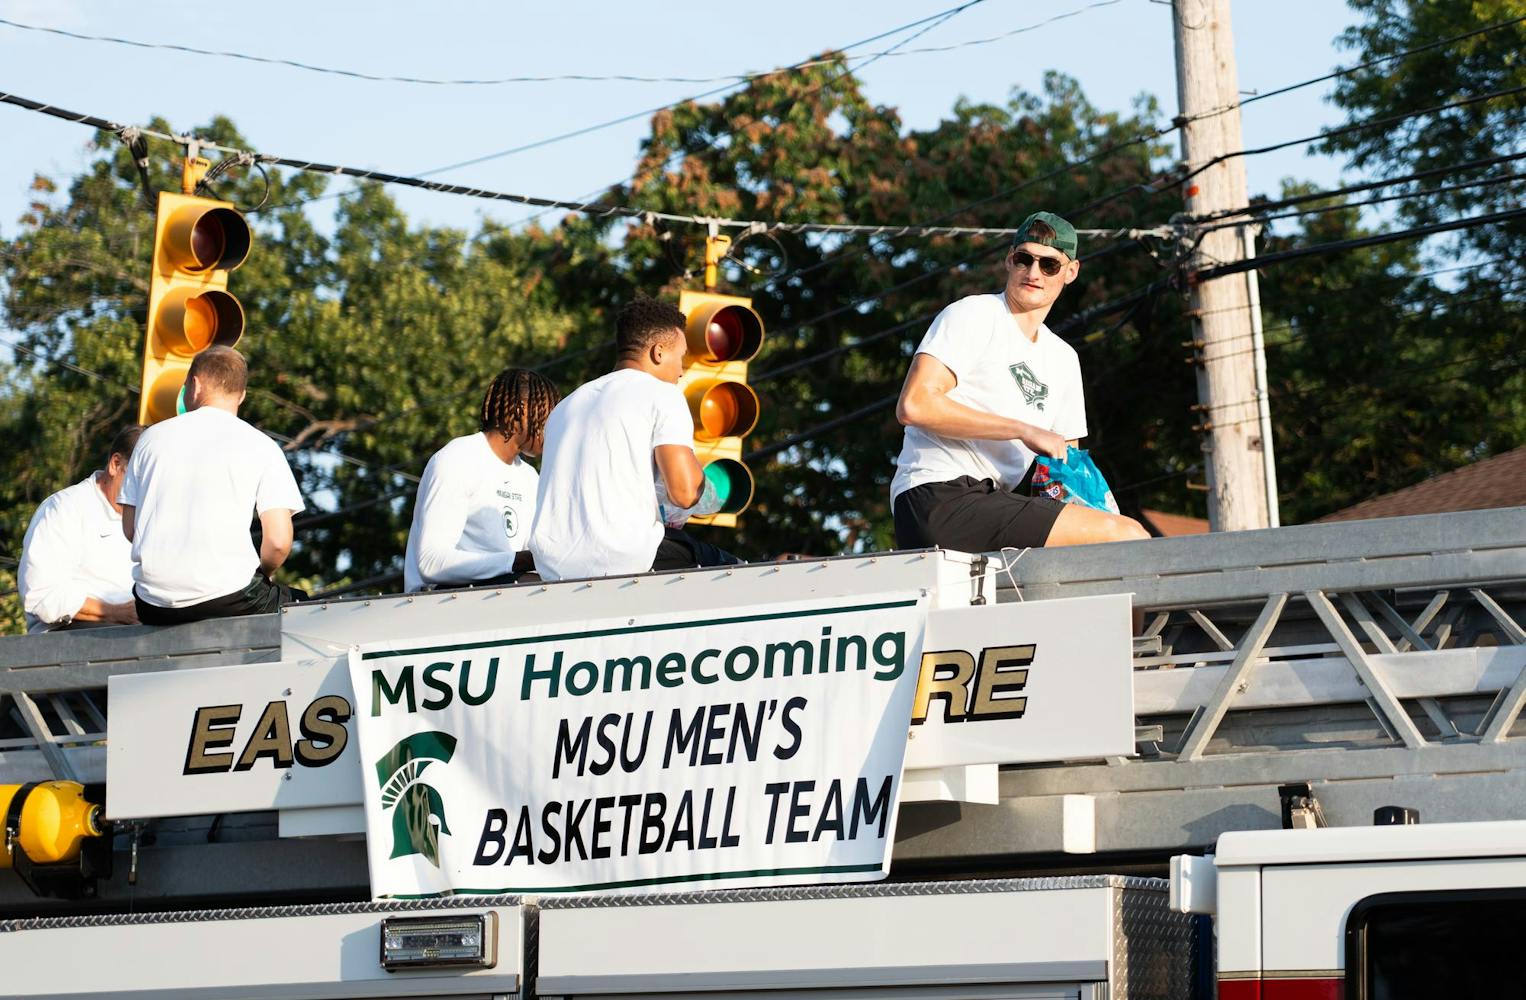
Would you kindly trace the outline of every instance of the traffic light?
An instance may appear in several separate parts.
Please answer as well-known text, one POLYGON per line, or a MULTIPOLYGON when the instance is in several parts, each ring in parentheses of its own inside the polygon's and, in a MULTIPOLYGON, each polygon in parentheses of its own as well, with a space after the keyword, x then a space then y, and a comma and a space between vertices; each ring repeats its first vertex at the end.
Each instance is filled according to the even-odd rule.
POLYGON ((242 265, 251 248, 251 233, 247 220, 228 203, 189 195, 161 192, 158 203, 138 422, 147 425, 172 417, 183 408, 182 389, 193 356, 213 345, 234 346, 244 330, 244 311, 237 299, 226 291, 229 272, 242 265))
POLYGON ((691 519, 695 523, 734 527, 738 516, 752 500, 755 480, 742 460, 742 438, 754 428, 759 418, 759 400, 747 382, 749 361, 759 352, 763 337, 763 323, 747 298, 696 291, 682 291, 678 305, 687 318, 687 367, 678 387, 684 392, 694 419, 695 452, 723 504, 718 514, 691 519))

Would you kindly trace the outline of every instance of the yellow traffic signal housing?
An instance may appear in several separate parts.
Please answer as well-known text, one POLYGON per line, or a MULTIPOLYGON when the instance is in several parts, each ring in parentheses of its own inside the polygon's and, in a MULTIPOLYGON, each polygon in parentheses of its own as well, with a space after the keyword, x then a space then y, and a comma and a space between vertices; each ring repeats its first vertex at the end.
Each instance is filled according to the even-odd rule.
POLYGON ((679 383, 694 418, 696 456, 723 503, 718 514, 692 518, 693 523, 735 527, 738 515, 750 504, 754 490, 754 478, 742 460, 742 438, 756 427, 760 410, 757 395, 747 383, 749 362, 762 347, 763 324, 748 298, 687 290, 680 293, 679 308, 686 316, 687 355, 685 372, 679 383))
POLYGON ((252 244, 249 224, 228 202, 164 192, 158 200, 138 422, 148 425, 177 415, 187 371, 194 356, 212 345, 234 346, 244 331, 244 311, 237 299, 226 291, 229 273, 244 263, 252 244))

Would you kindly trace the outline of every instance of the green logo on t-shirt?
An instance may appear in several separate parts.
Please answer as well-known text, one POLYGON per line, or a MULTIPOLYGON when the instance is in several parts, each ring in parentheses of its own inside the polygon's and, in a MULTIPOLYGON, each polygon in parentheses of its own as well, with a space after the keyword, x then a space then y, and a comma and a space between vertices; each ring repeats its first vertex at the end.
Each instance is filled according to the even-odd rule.
POLYGON ((1047 385, 1038 379, 1026 362, 1020 362, 1009 367, 1009 371, 1016 382, 1024 397, 1026 403, 1041 411, 1044 409, 1044 403, 1049 393, 1047 385))

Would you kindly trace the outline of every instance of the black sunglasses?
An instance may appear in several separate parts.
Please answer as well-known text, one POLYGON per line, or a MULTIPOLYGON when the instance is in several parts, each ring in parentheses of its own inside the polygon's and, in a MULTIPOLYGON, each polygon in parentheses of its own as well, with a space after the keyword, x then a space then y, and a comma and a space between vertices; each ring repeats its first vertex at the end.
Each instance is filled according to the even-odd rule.
POLYGON ((1016 250, 1011 253, 1011 260, 1016 268, 1027 271, 1036 260, 1043 274, 1047 276, 1056 276, 1065 265, 1065 261, 1060 257, 1036 256, 1025 251, 1016 250))

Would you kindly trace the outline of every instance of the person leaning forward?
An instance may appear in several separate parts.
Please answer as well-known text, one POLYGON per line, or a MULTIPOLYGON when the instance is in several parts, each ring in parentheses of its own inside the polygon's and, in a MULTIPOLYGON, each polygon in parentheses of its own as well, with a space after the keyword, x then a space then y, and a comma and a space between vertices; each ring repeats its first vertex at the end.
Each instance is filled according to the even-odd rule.
POLYGON ((118 492, 142 427, 133 424, 121 430, 110 445, 105 465, 84 480, 49 496, 36 510, 25 535, 16 578, 28 632, 138 623, 132 592, 133 582, 131 548, 122 531, 118 492))
POLYGON ((405 590, 411 592, 430 586, 512 583, 533 567, 527 544, 539 494, 538 473, 524 458, 540 456, 547 417, 560 398, 556 386, 541 374, 512 367, 501 372, 489 386, 481 406, 478 433, 453 439, 431 457, 419 482, 405 554, 404 576, 405 590))
POLYGON ((268 612, 306 595, 271 580, 290 552, 293 535, 292 515, 305 507, 285 455, 274 441, 236 416, 247 386, 247 364, 232 347, 212 347, 193 358, 184 389, 187 412, 147 428, 135 449, 120 491, 124 534, 132 543, 137 614, 144 624, 161 625, 268 612), (257 553, 250 536, 251 513, 258 513, 263 538, 257 553))
POLYGON ((546 423, 538 506, 530 544, 538 572, 547 580, 635 574, 647 571, 737 564, 737 557, 664 523, 658 502, 659 476, 667 498, 680 508, 693 508, 704 499, 707 482, 693 449, 693 420, 683 395, 678 389, 686 350, 685 315, 672 305, 640 297, 620 309, 616 323, 617 364, 615 370, 576 389, 553 410, 546 423))
POLYGON ((970 552, 1141 539, 1149 535, 1135 519, 1020 492, 1037 456, 1060 458, 1087 433, 1084 394, 1076 351, 1043 325, 1060 292, 1079 275, 1078 240, 1071 223, 1050 212, 1037 212, 1023 222, 1004 261, 1006 284, 1001 293, 969 296, 943 309, 917 348, 897 404, 897 415, 906 432, 891 490, 896 540, 899 548, 939 547, 970 552))

